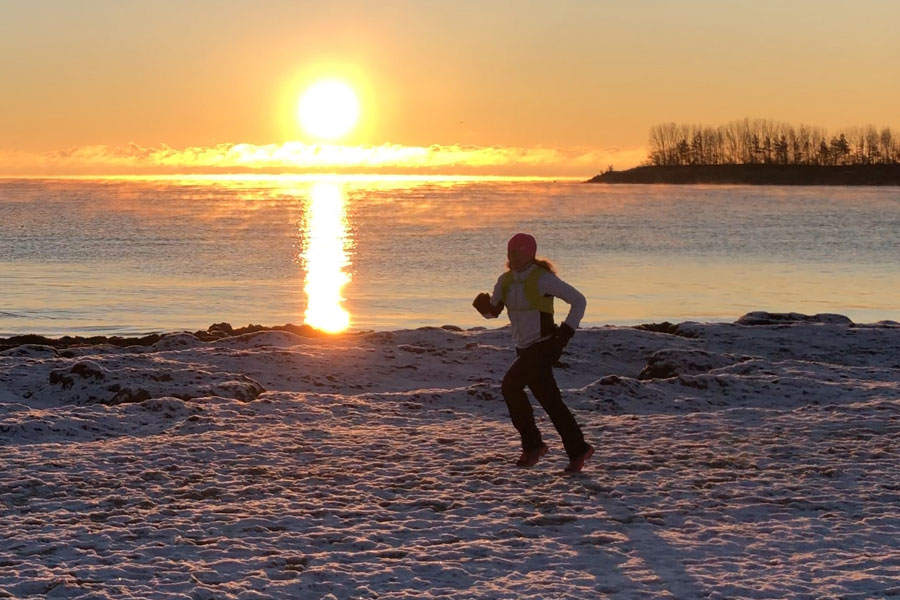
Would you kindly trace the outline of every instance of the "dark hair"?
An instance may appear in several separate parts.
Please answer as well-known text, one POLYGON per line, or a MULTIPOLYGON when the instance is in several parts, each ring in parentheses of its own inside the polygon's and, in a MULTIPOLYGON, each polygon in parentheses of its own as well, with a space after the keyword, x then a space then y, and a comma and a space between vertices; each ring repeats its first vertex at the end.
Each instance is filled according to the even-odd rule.
MULTIPOLYGON (((533 261, 537 266, 546 270, 555 275, 557 274, 556 269, 552 263, 548 259, 542 258, 535 258, 533 261)), ((510 270, 511 268, 509 261, 507 259, 506 266, 507 270, 510 270)))

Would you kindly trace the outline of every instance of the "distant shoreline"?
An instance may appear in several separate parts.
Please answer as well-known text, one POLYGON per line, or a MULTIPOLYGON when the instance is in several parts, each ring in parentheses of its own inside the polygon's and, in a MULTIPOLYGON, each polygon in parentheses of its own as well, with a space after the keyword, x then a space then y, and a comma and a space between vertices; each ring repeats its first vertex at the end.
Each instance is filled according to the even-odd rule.
POLYGON ((841 186, 900 186, 900 164, 830 166, 804 165, 742 164, 735 165, 642 166, 622 171, 609 171, 595 176, 586 183, 655 184, 791 185, 813 186, 818 185, 841 186))

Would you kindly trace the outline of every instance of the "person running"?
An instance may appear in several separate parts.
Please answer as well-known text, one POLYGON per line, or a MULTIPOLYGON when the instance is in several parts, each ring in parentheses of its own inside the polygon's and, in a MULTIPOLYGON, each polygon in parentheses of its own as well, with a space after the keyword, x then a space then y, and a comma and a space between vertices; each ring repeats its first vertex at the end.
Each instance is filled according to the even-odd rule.
POLYGON ((570 473, 581 471, 585 463, 594 454, 594 448, 586 442, 580 428, 568 407, 563 402, 552 369, 578 327, 586 309, 586 299, 579 291, 558 277, 549 261, 536 258, 537 243, 532 235, 517 232, 507 243, 507 271, 498 278, 492 294, 479 293, 472 304, 485 318, 497 318, 505 307, 509 316, 517 357, 503 378, 502 391, 513 424, 520 435, 523 451, 515 464, 520 467, 534 466, 548 450, 536 425, 532 407, 523 388, 527 386, 547 413, 562 440, 570 461, 565 471, 570 473), (553 317, 553 297, 559 297, 570 305, 568 315, 560 326, 555 325, 553 317))

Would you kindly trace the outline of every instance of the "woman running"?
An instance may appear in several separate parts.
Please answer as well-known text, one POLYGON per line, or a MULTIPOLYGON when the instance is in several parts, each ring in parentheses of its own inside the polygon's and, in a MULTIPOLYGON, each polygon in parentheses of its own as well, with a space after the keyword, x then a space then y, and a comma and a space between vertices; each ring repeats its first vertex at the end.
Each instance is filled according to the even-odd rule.
POLYGON ((548 450, 536 425, 532 407, 523 388, 527 386, 547 413, 562 439, 569 461, 565 471, 571 473, 581 471, 585 463, 594 454, 594 448, 585 441, 581 430, 567 406, 563 402, 551 368, 559 359, 565 346, 574 334, 585 312, 586 299, 579 291, 559 278, 549 261, 536 258, 536 239, 529 234, 518 233, 508 241, 507 264, 508 270, 499 277, 492 294, 479 293, 472 305, 486 318, 497 318, 506 307, 509 316, 517 357, 503 378, 502 391, 513 424, 520 434, 523 451, 515 465, 522 467, 532 467, 548 450), (559 297, 570 305, 568 315, 560 326, 555 325, 553 318, 553 297, 559 297))

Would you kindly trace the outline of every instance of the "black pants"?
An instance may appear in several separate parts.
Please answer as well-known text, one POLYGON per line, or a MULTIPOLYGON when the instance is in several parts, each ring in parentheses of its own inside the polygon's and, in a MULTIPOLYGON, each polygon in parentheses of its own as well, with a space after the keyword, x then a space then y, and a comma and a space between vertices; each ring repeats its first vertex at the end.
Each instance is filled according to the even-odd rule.
POLYGON ((547 413, 562 439, 567 454, 572 458, 581 455, 587 447, 581 430, 567 406, 563 403, 559 389, 552 372, 552 350, 547 342, 541 342, 524 349, 516 348, 517 358, 503 377, 502 390, 513 424, 521 436, 523 449, 530 450, 543 444, 541 435, 536 425, 532 407, 523 388, 527 386, 547 413))

